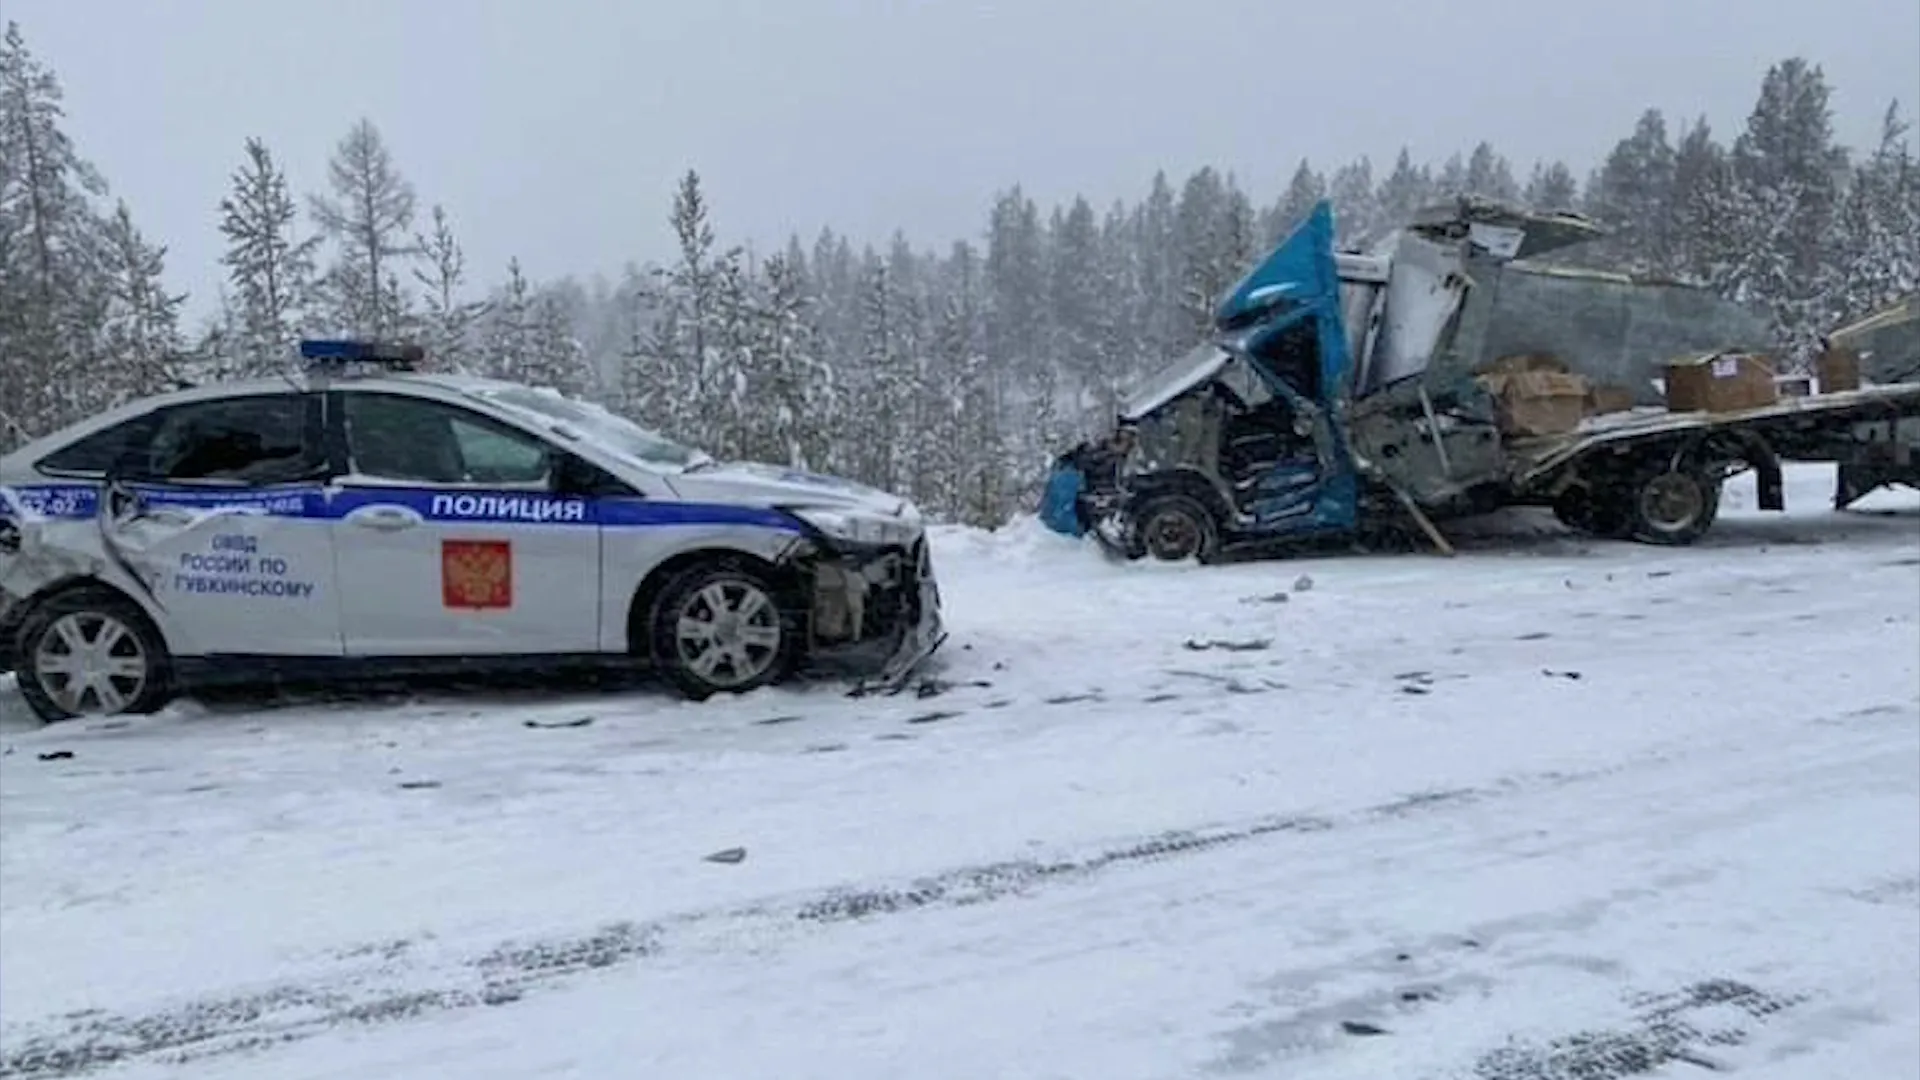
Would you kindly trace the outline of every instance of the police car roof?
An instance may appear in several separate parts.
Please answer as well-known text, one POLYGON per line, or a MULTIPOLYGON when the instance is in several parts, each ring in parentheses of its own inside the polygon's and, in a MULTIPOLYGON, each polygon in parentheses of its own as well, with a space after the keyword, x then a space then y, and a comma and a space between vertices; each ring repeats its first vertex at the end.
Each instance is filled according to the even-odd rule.
POLYGON ((338 389, 412 389, 431 388, 458 394, 484 390, 517 388, 520 384, 488 377, 450 373, 396 372, 335 376, 325 372, 315 372, 212 382, 140 398, 132 403, 143 410, 162 404, 174 404, 236 396, 338 389))

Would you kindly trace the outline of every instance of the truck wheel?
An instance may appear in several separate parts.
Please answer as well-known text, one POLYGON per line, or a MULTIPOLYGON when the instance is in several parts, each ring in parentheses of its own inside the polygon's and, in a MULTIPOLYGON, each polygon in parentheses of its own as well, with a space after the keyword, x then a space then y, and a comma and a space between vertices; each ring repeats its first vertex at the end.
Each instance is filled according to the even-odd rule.
POLYGON ((1637 474, 1630 488, 1628 506, 1631 538, 1644 543, 1671 546, 1691 545, 1708 531, 1717 516, 1721 492, 1721 482, 1699 470, 1684 466, 1671 470, 1663 465, 1637 474))
POLYGON ((718 560, 693 567, 670 582, 660 594, 651 615, 651 646, 655 663, 668 680, 687 697, 700 701, 717 693, 744 693, 778 680, 787 670, 798 635, 778 606, 778 591, 758 573, 718 560))
POLYGON ((105 588, 80 588, 52 596, 29 612, 20 625, 14 651, 19 690, 32 712, 49 723, 85 716, 153 713, 171 700, 171 659, 162 638, 141 609, 121 595, 105 588))
POLYGON ((1628 535, 1628 516, 1619 500, 1608 498, 1607 493, 1584 487, 1569 488, 1554 499, 1552 510, 1557 520, 1569 529, 1595 537, 1617 539, 1628 535))
POLYGON ((1161 496, 1153 499, 1143 506, 1136 518, 1140 540, 1146 552, 1161 561, 1180 561, 1190 557, 1203 562, 1212 556, 1217 545, 1217 531, 1212 515, 1197 500, 1184 496, 1161 496))

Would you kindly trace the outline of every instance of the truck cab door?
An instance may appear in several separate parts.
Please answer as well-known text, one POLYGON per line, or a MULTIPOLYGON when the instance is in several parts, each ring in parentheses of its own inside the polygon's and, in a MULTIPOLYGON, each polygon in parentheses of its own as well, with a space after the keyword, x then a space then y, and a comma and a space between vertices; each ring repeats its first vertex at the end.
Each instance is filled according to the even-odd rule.
POLYGON ((1332 388, 1327 386, 1321 352, 1325 329, 1312 316, 1295 321, 1276 333, 1250 339, 1250 354, 1271 396, 1228 423, 1223 443, 1223 465, 1233 462, 1236 500, 1261 532, 1284 534, 1330 532, 1351 529, 1357 518, 1356 481, 1336 421, 1332 388), (1249 446, 1263 452, 1247 453, 1249 446))

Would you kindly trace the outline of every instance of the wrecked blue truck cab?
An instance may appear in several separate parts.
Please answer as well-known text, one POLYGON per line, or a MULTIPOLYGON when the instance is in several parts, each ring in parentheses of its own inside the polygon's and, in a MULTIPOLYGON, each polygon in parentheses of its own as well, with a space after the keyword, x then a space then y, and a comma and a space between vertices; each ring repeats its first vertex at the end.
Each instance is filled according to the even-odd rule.
POLYGON ((1042 520, 1050 529, 1076 537, 1092 531, 1105 546, 1131 559, 1147 553, 1161 559, 1208 558, 1223 546, 1250 537, 1349 534, 1357 525, 1359 484, 1341 427, 1351 384, 1351 363, 1333 247, 1333 218, 1324 203, 1264 261, 1235 286, 1215 310, 1213 338, 1167 366, 1121 402, 1112 433, 1058 458, 1042 499, 1042 520))

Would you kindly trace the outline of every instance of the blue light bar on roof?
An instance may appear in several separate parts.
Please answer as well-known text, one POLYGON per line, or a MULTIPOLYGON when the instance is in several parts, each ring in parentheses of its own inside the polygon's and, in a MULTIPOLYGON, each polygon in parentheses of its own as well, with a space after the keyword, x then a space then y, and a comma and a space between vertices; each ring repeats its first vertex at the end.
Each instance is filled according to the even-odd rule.
POLYGON ((404 366, 416 365, 424 359, 424 350, 420 345, 343 339, 310 339, 301 341, 299 348, 301 359, 316 361, 359 362, 404 366))

